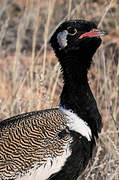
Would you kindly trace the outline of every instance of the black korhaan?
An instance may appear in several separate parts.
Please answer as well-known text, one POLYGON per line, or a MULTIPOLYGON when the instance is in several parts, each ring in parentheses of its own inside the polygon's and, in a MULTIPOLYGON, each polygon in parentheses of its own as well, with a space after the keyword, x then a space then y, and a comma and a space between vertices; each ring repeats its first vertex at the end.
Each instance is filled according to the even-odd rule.
POLYGON ((99 113, 96 102, 89 86, 88 81, 87 74, 92 62, 92 58, 97 49, 101 45, 101 40, 100 36, 105 34, 105 32, 97 29, 96 25, 92 22, 81 20, 69 20, 71 21, 66 21, 61 24, 52 35, 50 42, 61 65, 61 69, 63 73, 64 83, 63 89, 61 94, 59 108, 43 110, 41 111, 27 113, 10 118, 1 122, 0 125, 0 180, 12 179, 21 180, 76 180, 86 167, 92 155, 93 149, 95 146, 95 139, 98 138, 98 133, 101 132, 102 125, 100 113, 99 113))

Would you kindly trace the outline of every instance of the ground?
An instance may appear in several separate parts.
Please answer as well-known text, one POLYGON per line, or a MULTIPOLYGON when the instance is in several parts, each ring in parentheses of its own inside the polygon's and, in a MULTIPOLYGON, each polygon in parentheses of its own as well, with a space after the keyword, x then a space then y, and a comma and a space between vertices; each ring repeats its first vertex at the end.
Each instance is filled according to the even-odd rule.
POLYGON ((58 106, 59 98, 62 88, 62 76, 60 72, 60 67, 54 54, 48 42, 55 27, 65 19, 84 19, 91 20, 97 23, 99 28, 105 30, 109 33, 103 38, 103 42, 96 54, 89 75, 89 81, 98 105, 101 114, 103 118, 103 129, 100 135, 97 143, 97 147, 94 153, 95 154, 89 165, 83 175, 78 179, 93 180, 119 180, 119 97, 119 0, 86 0, 82 1, 78 0, 48 0, 0 0, 0 119, 1 121, 6 118, 23 112, 49 108, 58 106))

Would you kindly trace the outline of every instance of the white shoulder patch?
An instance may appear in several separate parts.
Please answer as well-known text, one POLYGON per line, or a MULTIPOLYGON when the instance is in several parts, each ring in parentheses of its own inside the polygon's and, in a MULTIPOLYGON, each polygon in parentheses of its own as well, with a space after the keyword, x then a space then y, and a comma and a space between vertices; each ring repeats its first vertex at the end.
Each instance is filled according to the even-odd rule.
POLYGON ((66 30, 63 31, 58 33, 57 38, 57 40, 61 49, 65 48, 67 45, 67 39, 68 31, 66 30))
POLYGON ((74 113, 69 110, 65 109, 61 107, 60 106, 60 111, 61 109, 64 113, 65 114, 66 114, 68 121, 67 120, 67 125, 69 128, 69 129, 77 132, 80 133, 80 134, 88 139, 88 141, 92 141, 91 140, 92 135, 91 130, 87 123, 79 117, 74 113))

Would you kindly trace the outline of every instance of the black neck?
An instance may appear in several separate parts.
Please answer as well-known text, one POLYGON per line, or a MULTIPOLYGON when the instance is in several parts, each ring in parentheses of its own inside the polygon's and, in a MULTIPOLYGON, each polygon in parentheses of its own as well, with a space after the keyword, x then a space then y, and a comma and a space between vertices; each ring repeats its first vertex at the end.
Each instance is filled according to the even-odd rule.
POLYGON ((96 102, 89 86, 88 82, 87 73, 90 66, 91 62, 92 59, 85 59, 81 60, 76 56, 65 59, 60 60, 63 71, 64 81, 64 86, 61 94, 60 105, 65 108, 68 109, 72 110, 75 113, 81 118, 85 121, 87 122, 95 136, 98 137, 98 132, 100 132, 101 128, 101 117, 97 108, 96 102), (87 64, 85 63, 83 62, 87 62, 87 64))

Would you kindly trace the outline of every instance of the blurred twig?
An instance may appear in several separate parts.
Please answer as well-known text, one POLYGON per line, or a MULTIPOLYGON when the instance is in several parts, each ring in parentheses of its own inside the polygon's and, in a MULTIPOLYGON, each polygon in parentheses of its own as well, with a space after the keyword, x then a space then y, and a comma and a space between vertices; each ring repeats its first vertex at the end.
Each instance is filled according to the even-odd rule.
POLYGON ((112 4, 112 2, 115 0, 111 0, 109 4, 105 9, 104 13, 101 17, 101 19, 99 23, 98 22, 98 27, 100 27, 102 23, 104 20, 104 19, 108 12, 112 4))

